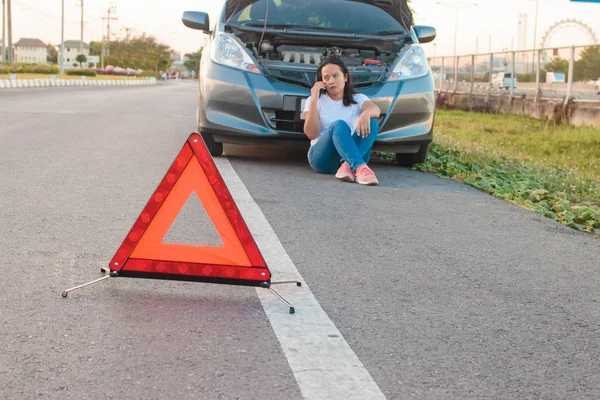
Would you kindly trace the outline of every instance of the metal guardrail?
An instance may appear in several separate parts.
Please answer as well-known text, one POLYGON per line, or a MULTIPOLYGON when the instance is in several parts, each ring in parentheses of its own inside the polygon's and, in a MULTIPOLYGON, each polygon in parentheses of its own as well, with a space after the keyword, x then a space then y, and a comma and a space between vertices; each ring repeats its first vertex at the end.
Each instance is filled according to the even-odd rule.
POLYGON ((570 101, 581 102, 600 102, 600 62, 590 70, 589 63, 584 63, 585 58, 592 59, 600 45, 571 46, 530 50, 497 52, 443 57, 430 57, 428 60, 435 79, 436 91, 445 92, 494 95, 508 93, 510 97, 524 97, 533 98, 535 102, 545 99, 561 99, 566 103, 570 101))

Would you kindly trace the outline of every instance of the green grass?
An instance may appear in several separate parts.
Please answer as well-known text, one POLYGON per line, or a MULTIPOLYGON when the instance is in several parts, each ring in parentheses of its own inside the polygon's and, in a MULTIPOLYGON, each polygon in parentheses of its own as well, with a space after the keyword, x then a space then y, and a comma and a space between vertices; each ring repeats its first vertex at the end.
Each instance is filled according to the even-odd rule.
POLYGON ((546 122, 526 117, 437 110, 434 139, 427 160, 421 164, 415 165, 413 169, 432 173, 467 184, 579 230, 595 233, 595 229, 600 228, 600 129, 587 127, 573 127, 546 122))
POLYGON ((457 146, 466 151, 516 158, 542 166, 563 168, 577 172, 586 177, 600 180, 600 128, 589 127, 574 127, 566 125, 558 125, 551 121, 544 121, 522 116, 489 114, 456 111, 436 110, 435 142, 451 147, 457 146))

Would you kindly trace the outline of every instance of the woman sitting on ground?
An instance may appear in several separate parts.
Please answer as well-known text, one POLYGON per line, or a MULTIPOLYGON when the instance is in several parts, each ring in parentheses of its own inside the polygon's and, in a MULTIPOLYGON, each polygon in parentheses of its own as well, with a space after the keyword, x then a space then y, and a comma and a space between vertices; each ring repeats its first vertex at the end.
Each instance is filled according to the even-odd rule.
POLYGON ((306 100, 304 112, 305 121, 304 132, 312 141, 308 156, 310 166, 319 173, 335 174, 336 178, 344 181, 355 182, 364 185, 377 185, 378 181, 374 173, 368 166, 371 151, 379 129, 377 118, 380 114, 380 108, 369 100, 366 95, 355 92, 349 72, 342 60, 335 57, 328 57, 322 62, 317 71, 317 80, 311 90, 311 96, 306 100))

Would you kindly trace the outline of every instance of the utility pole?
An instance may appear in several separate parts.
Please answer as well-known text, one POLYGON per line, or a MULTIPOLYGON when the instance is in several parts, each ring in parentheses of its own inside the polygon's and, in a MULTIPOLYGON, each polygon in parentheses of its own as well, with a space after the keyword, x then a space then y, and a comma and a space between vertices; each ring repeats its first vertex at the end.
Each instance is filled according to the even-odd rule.
POLYGON ((7 30, 8 46, 8 50, 7 48, 8 55, 7 59, 9 64, 11 64, 15 61, 13 60, 12 41, 12 13, 11 0, 7 0, 7 30))
POLYGON ((81 32, 80 39, 79 54, 83 54, 83 41, 84 21, 84 0, 79 0, 80 5, 81 9, 81 32))
POLYGON ((466 4, 462 6, 454 6, 444 3, 437 1, 437 4, 451 8, 455 10, 455 15, 454 38, 454 71, 454 92, 456 92, 458 76, 458 67, 459 65, 457 53, 457 39, 458 19, 459 11, 465 8, 473 6, 477 6, 479 4, 476 2, 466 4))
POLYGON ((532 75, 535 69, 536 63, 536 59, 535 55, 537 48, 537 42, 536 44, 537 38, 537 32, 538 18, 539 4, 539 0, 536 0, 536 9, 534 25, 534 33, 533 42, 534 40, 533 47, 533 54, 532 73, 532 75))
POLYGON ((60 73, 63 74, 64 72, 64 0, 62 0, 61 19, 61 41, 59 61, 60 69, 60 73))
POLYGON ((6 19, 5 15, 6 9, 5 0, 2 0, 2 32, 0 60, 5 62, 5 39, 6 23, 5 25, 6 19))
POLYGON ((115 17, 111 17, 111 14, 115 12, 115 6, 110 6, 107 12, 107 17, 102 17, 102 19, 107 21, 107 34, 104 39, 102 43, 101 60, 101 68, 104 69, 104 57, 109 55, 110 35, 110 21, 118 19, 115 17))

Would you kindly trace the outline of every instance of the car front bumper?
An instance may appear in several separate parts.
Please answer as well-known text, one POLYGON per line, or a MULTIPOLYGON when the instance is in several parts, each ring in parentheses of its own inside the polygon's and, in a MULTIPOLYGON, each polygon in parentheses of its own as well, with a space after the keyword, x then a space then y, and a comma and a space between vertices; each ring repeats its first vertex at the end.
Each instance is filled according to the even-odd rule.
MULTIPOLYGON (((271 143, 283 140, 308 141, 302 130, 303 122, 300 118, 300 108, 302 101, 310 95, 309 89, 268 78, 264 75, 247 72, 224 66, 209 61, 202 66, 200 78, 200 105, 198 119, 199 130, 212 135, 217 142, 230 143, 271 143)), ((388 82, 372 87, 358 89, 381 108, 380 129, 374 149, 408 153, 415 153, 421 145, 431 143, 435 108, 434 85, 433 79, 431 73, 421 78, 388 82)))

